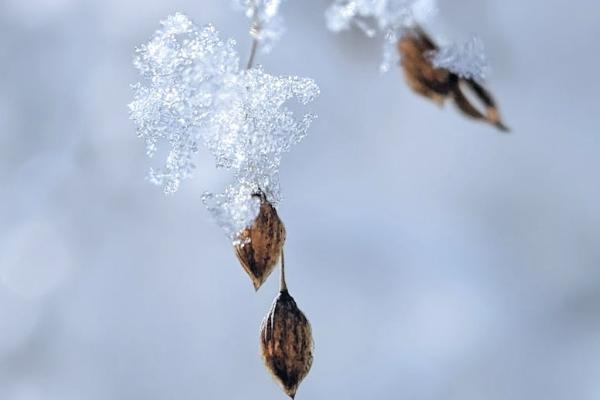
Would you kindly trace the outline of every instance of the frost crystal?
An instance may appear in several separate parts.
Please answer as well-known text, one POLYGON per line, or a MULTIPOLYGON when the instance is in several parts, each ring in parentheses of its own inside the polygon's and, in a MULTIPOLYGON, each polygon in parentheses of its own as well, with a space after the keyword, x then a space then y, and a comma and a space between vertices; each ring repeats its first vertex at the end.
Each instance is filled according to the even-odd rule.
POLYGON ((373 37, 380 33, 384 36, 383 60, 380 68, 382 72, 386 72, 391 66, 397 62, 397 57, 394 47, 398 39, 404 30, 412 26, 418 21, 426 19, 436 9, 434 0, 336 0, 326 11, 326 17, 328 29, 334 32, 350 29, 353 24, 361 29, 368 37, 373 37))
POLYGON ((378 30, 382 32, 390 31, 395 31, 403 29, 414 24, 416 15, 423 16, 423 11, 427 8, 434 8, 430 0, 336 0, 326 11, 327 26, 331 31, 336 32, 349 29, 353 23, 360 28, 369 36, 375 36, 378 30), (371 21, 375 22, 375 26, 372 26, 371 21))
POLYGON ((235 245, 239 239, 237 234, 246 227, 251 225, 258 214, 260 209, 260 199, 254 195, 258 188, 254 184, 239 181, 235 184, 228 186, 222 194, 214 194, 208 193, 203 196, 203 202, 209 211, 228 236, 234 241, 235 245))
POLYGON ((489 71, 489 67, 486 56, 483 42, 479 38, 475 37, 469 41, 459 44, 452 44, 430 53, 430 58, 433 65, 438 68, 444 68, 453 72, 462 77, 480 82, 484 81, 489 71))
POLYGON ((148 157, 153 157, 160 143, 166 142, 171 146, 163 169, 150 169, 150 181, 163 187, 166 193, 172 193, 178 189, 181 179, 189 177, 194 167, 193 158, 203 134, 211 124, 212 115, 217 111, 223 112, 226 105, 217 94, 235 82, 239 66, 238 56, 234 48, 235 41, 222 42, 213 26, 209 25, 201 29, 196 28, 184 14, 176 14, 161 22, 162 28, 156 32, 150 41, 136 49, 134 64, 140 72, 147 84, 139 83, 133 85, 134 93, 134 101, 129 104, 130 116, 136 123, 138 136, 145 139, 148 157))
POLYGON ((260 49, 265 53, 270 52, 275 44, 281 37, 285 31, 283 19, 278 13, 281 4, 283 0, 233 0, 233 8, 244 11, 247 17, 253 21, 252 23, 251 36, 259 41, 260 49))
POLYGON ((150 181, 163 187, 164 193, 174 193, 179 187, 181 180, 190 177, 195 167, 194 158, 201 144, 205 145, 215 158, 217 167, 231 170, 236 182, 219 195, 207 194, 204 199, 208 209, 234 241, 236 234, 252 223, 259 210, 257 200, 251 195, 261 190, 272 203, 276 204, 280 198, 278 174, 282 155, 303 138, 315 116, 308 114, 298 120, 284 104, 293 98, 306 105, 319 95, 319 88, 313 80, 299 77, 269 75, 260 68, 241 70, 234 40, 223 42, 213 26, 209 25, 199 28, 184 14, 176 14, 161 22, 162 28, 156 32, 149 42, 136 49, 135 64, 145 81, 134 85, 134 101, 129 104, 131 118, 136 123, 138 136, 145 139, 148 157, 152 157, 163 143, 169 148, 164 167, 150 170, 150 181))
POLYGON ((283 105, 287 101, 295 97, 301 104, 309 104, 320 92, 314 80, 295 77, 278 77, 267 74, 260 67, 243 71, 238 76, 239 82, 227 96, 229 107, 223 112, 216 113, 213 119, 214 127, 206 134, 206 144, 217 160, 217 167, 232 169, 238 178, 258 184, 272 203, 279 201, 278 174, 282 153, 286 152, 303 138, 315 116, 307 113, 301 120, 296 120, 292 112, 283 105))

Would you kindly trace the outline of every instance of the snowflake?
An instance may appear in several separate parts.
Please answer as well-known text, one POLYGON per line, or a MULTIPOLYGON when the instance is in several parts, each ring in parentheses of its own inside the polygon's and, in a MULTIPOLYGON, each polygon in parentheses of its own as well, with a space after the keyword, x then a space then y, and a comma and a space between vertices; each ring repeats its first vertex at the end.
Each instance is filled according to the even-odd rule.
POLYGON ((459 44, 452 44, 441 48, 429 54, 432 64, 438 68, 444 68, 466 79, 473 79, 480 83, 484 81, 490 69, 487 60, 483 43, 479 38, 475 37, 469 41, 459 44))
POLYGON ((281 4, 283 0, 233 0, 233 8, 244 11, 247 17, 253 21, 252 25, 251 34, 258 42, 263 53, 269 53, 272 49, 274 45, 281 37, 285 31, 283 19, 278 13, 281 4))
POLYGON ((145 139, 148 157, 152 157, 160 145, 167 144, 169 148, 164 167, 150 170, 150 180, 168 193, 176 192, 182 180, 191 176, 195 167, 194 158, 203 143, 215 158, 217 167, 232 170, 235 181, 222 195, 206 194, 203 201, 219 224, 234 241, 238 232, 250 225, 258 213, 258 206, 253 194, 263 192, 274 205, 280 200, 279 169, 282 155, 303 138, 315 116, 308 113, 298 120, 284 104, 293 98, 306 105, 319 95, 319 88, 312 79, 289 76, 273 76, 258 68, 241 70, 234 40, 222 41, 214 27, 210 25, 199 28, 186 16, 178 13, 161 22, 162 26, 147 43, 137 49, 134 63, 145 80, 134 85, 134 101, 129 105, 131 118, 136 123, 138 136, 145 139))

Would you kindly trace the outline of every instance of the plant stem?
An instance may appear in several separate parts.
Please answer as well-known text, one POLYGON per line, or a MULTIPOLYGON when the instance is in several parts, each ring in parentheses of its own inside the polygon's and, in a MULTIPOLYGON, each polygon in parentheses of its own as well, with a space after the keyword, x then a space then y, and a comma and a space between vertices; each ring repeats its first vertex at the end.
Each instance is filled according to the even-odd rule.
POLYGON ((250 69, 253 67, 254 61, 258 47, 258 36, 260 33, 260 29, 261 29, 258 17, 258 1, 256 0, 253 3, 253 12, 252 21, 250 29, 250 34, 253 39, 249 59, 247 64, 246 69, 250 69))
POLYGON ((252 42, 252 45, 250 54, 249 59, 247 64, 246 69, 251 69, 253 66, 254 61, 258 45, 258 41, 255 37, 252 42))
POLYGON ((280 281, 280 292, 287 292, 287 285, 285 279, 285 268, 284 255, 284 251, 282 248, 281 253, 281 262, 280 281))

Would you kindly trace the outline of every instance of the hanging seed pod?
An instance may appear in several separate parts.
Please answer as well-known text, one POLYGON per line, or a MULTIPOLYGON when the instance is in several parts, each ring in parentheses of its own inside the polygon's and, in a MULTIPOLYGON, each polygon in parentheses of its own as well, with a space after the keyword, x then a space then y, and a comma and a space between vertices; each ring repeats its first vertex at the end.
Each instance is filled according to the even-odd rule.
POLYGON ((397 44, 397 48, 401 58, 401 64, 407 84, 417 93, 432 100, 441 107, 447 98, 451 98, 462 113, 469 117, 487 122, 504 132, 509 132, 508 128, 502 123, 497 106, 491 94, 473 79, 462 78, 448 70, 444 68, 436 68, 428 56, 432 51, 438 50, 438 46, 431 40, 421 27, 417 26, 400 38, 397 44), (464 92, 464 87, 468 88, 481 102, 485 109, 485 114, 480 111, 469 101, 464 92))
POLYGON ((408 32, 399 39, 397 46, 398 50, 401 56, 401 64, 407 84, 417 93, 432 100, 439 105, 442 106, 446 98, 450 95, 453 82, 455 78, 449 71, 441 68, 435 68, 426 55, 430 52, 438 48, 421 29, 416 28, 412 31, 408 32))
POLYGON ((250 277, 254 286, 255 290, 259 289, 269 276, 279 260, 285 240, 286 234, 285 228, 277 213, 276 209, 272 205, 266 198, 263 192, 256 195, 261 201, 259 213, 252 226, 243 230, 239 236, 239 243, 234 246, 237 257, 244 269, 250 277))
POLYGON ((301 382, 308 373, 311 367, 313 358, 312 352, 313 348, 313 342, 310 323, 303 313, 299 310, 294 299, 289 293, 285 284, 283 260, 282 262, 282 275, 280 292, 276 298, 269 312, 265 317, 262 323, 260 333, 260 347, 264 362, 267 368, 281 386, 287 395, 293 399, 301 382))
POLYGON ((484 120, 493 125, 501 131, 505 132, 509 132, 509 129, 501 120, 497 106, 493 98, 489 92, 478 83, 472 79, 461 79, 453 93, 455 102, 462 112, 476 119, 484 120), (484 115, 472 106, 463 94, 463 87, 459 84, 463 84, 475 94, 475 95, 483 104, 485 108, 485 115, 484 115), (464 107, 465 103, 468 104, 467 108, 473 109, 474 112, 467 111, 464 107), (463 101, 464 98, 467 101, 463 101))

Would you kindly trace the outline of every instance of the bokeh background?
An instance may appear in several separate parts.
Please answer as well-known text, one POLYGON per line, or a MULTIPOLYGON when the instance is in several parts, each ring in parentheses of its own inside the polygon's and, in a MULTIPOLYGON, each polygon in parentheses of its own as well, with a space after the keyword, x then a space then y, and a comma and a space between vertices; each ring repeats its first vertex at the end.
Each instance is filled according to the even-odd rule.
MULTIPOLYGON (((282 8, 288 32, 271 54, 257 58, 270 72, 315 77, 323 93, 309 108, 320 115, 309 136, 284 159, 281 178, 285 199, 279 208, 288 230, 286 252, 288 284, 300 306, 312 321, 316 344, 314 368, 299 390, 298 399, 406 399, 417 400, 600 399, 600 141, 598 97, 600 6, 592 0, 439 0, 439 14, 427 25, 435 37, 457 42, 477 33, 485 42, 493 73, 488 82, 513 133, 502 136, 489 126, 464 119, 449 105, 443 110, 410 92, 397 69, 380 76, 381 43, 357 31, 334 35, 326 30, 323 14, 328 1, 289 0, 282 8)), ((231 177, 215 170, 209 154, 201 153, 196 177, 168 198, 144 179, 150 164, 125 107, 132 97, 129 84, 139 80, 131 62, 134 47, 147 40, 166 14, 185 11, 198 23, 214 22, 224 37, 236 37, 243 58, 248 52, 247 20, 222 0, 1 0, 0 13, 0 400, 94 400, 281 399, 285 397, 263 368, 258 352, 258 327, 278 288, 273 278, 256 294, 234 256, 229 242, 201 205, 202 192, 222 190, 231 177)))

